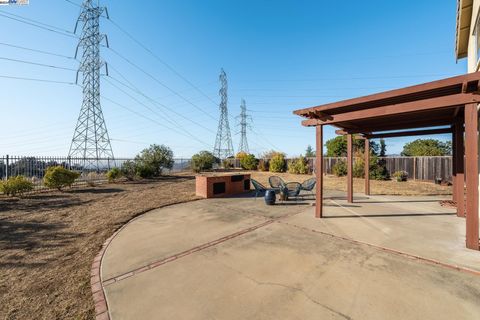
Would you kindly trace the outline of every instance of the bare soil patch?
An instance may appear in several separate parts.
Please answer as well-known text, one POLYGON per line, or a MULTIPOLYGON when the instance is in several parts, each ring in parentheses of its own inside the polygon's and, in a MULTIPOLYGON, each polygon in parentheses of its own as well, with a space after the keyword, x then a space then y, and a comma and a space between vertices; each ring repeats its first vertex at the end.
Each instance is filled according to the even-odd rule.
POLYGON ((11 199, 0 197, 0 319, 94 319, 94 308, 90 285, 90 270, 92 262, 104 241, 117 229, 135 216, 155 208, 196 199, 194 177, 186 176, 169 176, 157 180, 103 185, 92 188, 75 189, 64 192, 54 192, 32 195, 22 199, 11 199))
MULTIPOLYGON (((393 180, 383 181, 370 180, 371 194, 382 195, 410 195, 414 196, 431 195, 448 195, 452 194, 452 186, 437 185, 432 182, 418 181, 411 180, 404 182, 398 182, 393 180)), ((301 183, 307 179, 314 177, 313 175, 301 175, 285 173, 255 172, 251 172, 252 178, 258 181, 268 187, 268 178, 273 175, 279 176, 286 181, 289 182, 293 181, 301 183)), ((324 177, 324 190, 334 190, 347 191, 347 181, 346 177, 339 177, 328 175, 324 177)), ((364 179, 354 179, 354 192, 364 192, 364 179)))

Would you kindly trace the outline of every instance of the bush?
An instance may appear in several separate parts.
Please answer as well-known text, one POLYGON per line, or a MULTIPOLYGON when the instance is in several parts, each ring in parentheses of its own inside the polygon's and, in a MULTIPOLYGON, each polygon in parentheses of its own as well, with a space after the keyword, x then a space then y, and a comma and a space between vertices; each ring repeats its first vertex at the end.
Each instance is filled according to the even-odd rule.
POLYGON ((370 167, 370 178, 376 180, 389 180, 390 178, 388 170, 387 171, 385 160, 379 158, 375 156, 373 156, 372 158, 371 156, 370 167))
POLYGON ((107 172, 106 175, 107 178, 109 182, 113 182, 120 178, 122 175, 122 173, 120 169, 118 168, 113 168, 107 172))
POLYGON ((140 154, 135 158, 135 162, 137 167, 137 173, 140 177, 145 178, 157 177, 161 175, 164 168, 171 169, 174 163, 172 150, 168 147, 164 145, 160 145, 152 144, 149 148, 142 150, 140 154))
POLYGON ((234 164, 231 158, 227 158, 222 161, 222 167, 225 169, 230 169, 234 168, 234 164))
POLYGON ((332 170, 334 175, 338 177, 346 176, 347 174, 347 166, 345 161, 343 160, 339 160, 333 165, 332 170))
POLYGON ((269 167, 270 172, 274 172, 276 173, 281 172, 285 172, 286 170, 286 166, 285 155, 281 153, 277 153, 271 158, 270 162, 269 167))
POLYGON ((11 177, 7 179, 9 180, 4 181, 0 181, 0 191, 9 196, 23 195, 23 193, 33 190, 33 183, 22 176, 17 176, 15 177, 11 177))
POLYGON ((139 177, 145 179, 156 177, 158 173, 153 166, 141 162, 135 164, 135 175, 139 177))
POLYGON ((308 162, 306 158, 301 157, 299 158, 293 159, 289 162, 288 167, 288 172, 294 174, 307 174, 309 173, 309 169, 308 162))
POLYGON ((136 164, 132 161, 129 160, 129 161, 124 162, 121 167, 121 173, 127 180, 132 181, 135 179, 136 175, 136 164))
POLYGON ((211 152, 207 151, 202 151, 192 156, 191 162, 191 166, 193 171, 199 173, 199 172, 212 169, 213 165, 216 161, 215 157, 211 152))
POLYGON ((258 165, 258 170, 261 171, 265 171, 263 172, 269 171, 269 161, 266 159, 260 159, 258 165))
POLYGON ((393 175, 394 178, 396 178, 397 182, 403 182, 407 181, 408 177, 408 173, 405 171, 396 171, 393 175))
POLYGON ((49 188, 56 189, 60 190, 65 187, 70 187, 74 182, 80 175, 79 173, 66 169, 60 166, 55 166, 47 168, 44 178, 44 185, 49 188))
POLYGON ((355 159, 353 167, 353 177, 358 178, 364 178, 365 176, 365 162, 363 158, 357 159, 359 158, 355 159))
POLYGON ((244 156, 240 159, 240 161, 241 167, 246 170, 255 170, 257 169, 258 161, 253 154, 249 154, 244 156))

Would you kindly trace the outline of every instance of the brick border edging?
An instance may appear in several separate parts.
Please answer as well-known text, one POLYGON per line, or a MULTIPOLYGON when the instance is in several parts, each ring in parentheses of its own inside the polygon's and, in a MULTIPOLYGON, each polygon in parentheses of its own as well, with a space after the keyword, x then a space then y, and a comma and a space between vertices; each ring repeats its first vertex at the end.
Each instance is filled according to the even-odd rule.
POLYGON ((94 259, 91 266, 90 279, 93 300, 95 307, 95 316, 96 320, 109 320, 111 319, 102 281, 101 272, 101 263, 106 250, 111 242, 116 236, 121 231, 129 224, 142 216, 155 210, 171 206, 194 201, 203 200, 202 198, 196 198, 189 200, 176 202, 145 210, 138 213, 120 227, 108 238, 103 242, 101 250, 97 254, 94 259))

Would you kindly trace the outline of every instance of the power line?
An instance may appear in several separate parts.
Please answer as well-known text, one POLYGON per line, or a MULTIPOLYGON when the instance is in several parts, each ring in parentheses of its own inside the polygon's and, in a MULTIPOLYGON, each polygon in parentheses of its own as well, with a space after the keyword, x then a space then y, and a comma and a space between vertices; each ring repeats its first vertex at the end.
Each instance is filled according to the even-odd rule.
POLYGON ((13 62, 26 64, 38 66, 51 68, 56 69, 71 71, 76 71, 76 69, 51 65, 40 63, 24 60, 8 58, 6 57, 0 57, 0 60, 9 61, 13 62))
MULTIPOLYGON (((184 76, 178 72, 178 71, 165 61, 162 59, 150 49, 145 45, 128 32, 112 19, 107 19, 116 27, 129 38, 142 48, 158 61, 166 67, 172 72, 196 90, 210 101, 216 106, 218 104, 214 100, 203 91, 184 76)), ((65 0, 69 2, 71 1, 65 0)))
MULTIPOLYGON (((195 139, 200 142, 196 136, 192 134, 182 127, 179 123, 172 119, 167 118, 163 115, 158 113, 154 110, 149 107, 122 89, 115 85, 107 79, 105 79, 108 83, 123 93, 128 96, 133 100, 146 108, 158 116, 167 121, 173 125, 184 131, 190 138, 195 139)), ((168 127, 164 125, 165 127, 178 133, 182 134, 184 134, 176 129, 177 128, 168 127)))
MULTIPOLYGON (((165 125, 164 123, 159 122, 136 111, 117 102, 103 95, 101 95, 101 99, 102 98, 136 115, 147 120, 156 124, 162 127, 164 127, 170 130, 176 131, 175 129, 165 125)), ((197 138, 193 138, 203 144, 210 147, 208 144, 202 141, 197 138)), ((177 133, 184 135, 183 133, 179 132, 177 133)))
POLYGON ((0 78, 3 78, 17 80, 34 81, 38 82, 51 83, 63 84, 72 85, 76 85, 76 83, 63 81, 59 81, 46 79, 33 78, 21 77, 14 76, 0 75, 0 78))
POLYGON ((59 34, 70 37, 79 39, 78 38, 78 36, 67 30, 62 29, 57 27, 42 23, 32 19, 22 17, 18 15, 13 14, 2 11, 0 11, 0 16, 19 22, 36 27, 41 29, 59 34), (7 15, 12 15, 10 16, 7 15), (19 17, 17 18, 14 17, 19 17))
POLYGON ((216 121, 217 119, 203 109, 192 102, 171 88, 166 85, 151 74, 140 67, 129 59, 125 57, 117 51, 111 48, 109 48, 112 52, 125 61, 129 64, 137 69, 168 90, 186 102, 194 107, 198 110, 206 115, 212 119, 216 121))
POLYGON ((215 133, 211 129, 195 121, 188 117, 184 116, 184 115, 161 103, 145 94, 128 80, 128 79, 115 68, 113 66, 109 65, 112 70, 113 70, 121 76, 129 85, 128 85, 117 79, 110 76, 109 77, 132 91, 142 96, 148 100, 152 103, 157 105, 165 109, 194 124, 210 132, 215 133))
POLYGON ((60 57, 67 59, 75 60, 75 58, 74 57, 56 53, 51 52, 47 51, 29 48, 11 44, 0 42, 0 45, 10 47, 24 50, 53 56, 60 57))

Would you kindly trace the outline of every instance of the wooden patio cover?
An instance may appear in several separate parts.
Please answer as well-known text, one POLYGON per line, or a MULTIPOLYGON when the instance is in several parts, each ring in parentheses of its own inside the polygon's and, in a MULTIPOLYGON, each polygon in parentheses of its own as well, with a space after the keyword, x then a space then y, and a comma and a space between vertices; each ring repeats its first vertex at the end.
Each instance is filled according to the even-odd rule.
MULTIPOLYGON (((480 71, 459 76, 347 100, 297 110, 293 113, 303 117, 302 126, 316 126, 316 161, 317 183, 315 216, 320 219, 323 215, 323 125, 332 125, 338 128, 337 133, 347 135, 348 201, 353 203, 353 138, 365 139, 365 150, 369 150, 369 139, 447 133, 452 133, 453 159, 453 197, 457 204, 457 216, 466 218, 466 244, 468 248, 479 250, 479 196, 478 187, 479 181, 478 170, 478 104, 480 100, 480 71)), ((365 193, 370 195, 369 176, 369 166, 365 165, 365 193)), ((365 152, 365 164, 369 163, 369 153, 365 152)))

